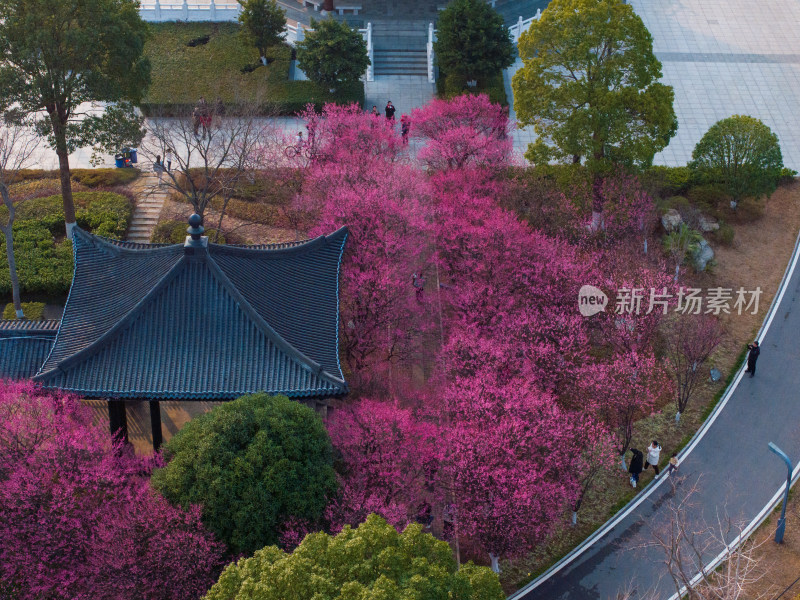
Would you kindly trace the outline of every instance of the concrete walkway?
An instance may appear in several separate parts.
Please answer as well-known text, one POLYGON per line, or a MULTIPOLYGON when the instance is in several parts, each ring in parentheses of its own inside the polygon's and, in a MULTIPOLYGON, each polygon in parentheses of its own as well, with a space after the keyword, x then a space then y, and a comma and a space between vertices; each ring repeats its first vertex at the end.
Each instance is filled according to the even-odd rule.
POLYGON ((157 223, 168 194, 167 188, 158 186, 158 177, 153 173, 145 172, 134 183, 133 190, 136 195, 136 204, 131 222, 126 235, 126 240, 139 243, 149 243, 154 229, 157 223))
MULTIPOLYGON (((800 268, 796 268, 797 256, 796 250, 787 276, 759 336, 762 349, 756 376, 752 379, 741 371, 700 435, 681 456, 680 475, 662 479, 651 485, 603 529, 594 541, 512 597, 516 600, 613 600, 623 591, 636 589, 638 598, 653 590, 657 598, 666 599, 677 593, 665 566, 663 550, 647 546, 653 542, 653 529, 670 523, 668 502, 682 500, 693 486, 697 489, 685 514, 690 525, 714 525, 721 519, 730 519, 735 523, 752 523, 775 497, 786 478, 786 469, 782 462, 768 450, 767 443, 773 441, 796 463, 800 455, 800 402, 797 395, 800 387, 800 336, 800 268)), ((701 557, 706 564, 722 551, 721 543, 711 543, 701 557)), ((737 536, 734 530, 725 537, 729 543, 737 536)))

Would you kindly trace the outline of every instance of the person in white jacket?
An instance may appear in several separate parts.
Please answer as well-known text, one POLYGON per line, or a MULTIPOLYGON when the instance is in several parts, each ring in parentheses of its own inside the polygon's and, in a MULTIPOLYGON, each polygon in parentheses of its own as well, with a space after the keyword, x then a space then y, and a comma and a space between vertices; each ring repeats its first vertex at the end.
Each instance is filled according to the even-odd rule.
POLYGON ((658 465, 662 448, 655 439, 653 440, 651 445, 647 449, 647 456, 643 471, 646 471, 651 465, 654 469, 656 477, 658 476, 660 471, 658 465))

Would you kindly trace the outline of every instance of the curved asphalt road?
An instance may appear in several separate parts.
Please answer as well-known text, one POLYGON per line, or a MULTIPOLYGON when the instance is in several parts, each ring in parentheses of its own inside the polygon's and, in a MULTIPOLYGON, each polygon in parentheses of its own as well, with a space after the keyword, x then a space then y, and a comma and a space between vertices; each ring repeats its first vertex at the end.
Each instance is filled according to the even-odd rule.
MULTIPOLYGON (((681 500, 696 481, 698 489, 691 500, 691 519, 703 519, 707 524, 716 523, 718 514, 749 523, 767 506, 786 480, 786 465, 766 447, 771 440, 786 452, 795 465, 800 457, 800 285, 800 268, 796 249, 783 283, 784 296, 775 306, 772 320, 768 315, 760 336, 762 350, 754 379, 739 372, 726 403, 712 416, 714 420, 694 447, 681 461, 679 476, 660 480, 642 493, 648 495, 638 506, 591 545, 548 577, 547 573, 513 596, 513 600, 615 600, 621 591, 635 589, 639 595, 655 589, 658 598, 667 599, 674 595, 676 590, 666 570, 663 551, 646 545, 652 540, 652 528, 668 521, 666 502, 671 498, 681 500)), ((703 556, 706 564, 722 551, 722 544, 717 544, 703 556)), ((788 518, 787 527, 799 527, 788 518)))

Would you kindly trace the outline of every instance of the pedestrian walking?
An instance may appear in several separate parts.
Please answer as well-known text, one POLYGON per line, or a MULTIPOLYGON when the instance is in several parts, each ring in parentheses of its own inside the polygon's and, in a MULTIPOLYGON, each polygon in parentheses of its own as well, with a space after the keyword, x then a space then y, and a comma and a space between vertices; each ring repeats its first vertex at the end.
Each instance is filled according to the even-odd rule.
POLYGON ((221 129, 222 120, 226 113, 226 109, 224 104, 221 98, 217 96, 213 109, 213 125, 215 129, 221 129))
POLYGON ((394 121, 395 117, 394 117, 396 110, 391 101, 388 101, 386 106, 385 109, 385 115, 387 120, 394 121))
POLYGON ((407 145, 409 136, 410 128, 410 119, 411 118, 404 114, 400 118, 402 139, 404 145, 407 145))
POLYGON ((372 116, 379 117, 380 115, 376 105, 373 105, 371 113, 372 116))
POLYGON ((754 341, 751 345, 749 343, 747 347, 749 351, 747 361, 747 366, 746 373, 750 373, 750 378, 754 377, 756 370, 756 363, 758 358, 760 354, 760 347, 758 341, 754 341))
POLYGON ((672 473, 673 471, 677 471, 679 464, 677 457, 677 452, 673 452, 669 461, 667 468, 666 474, 672 473))
POLYGON ((157 174, 159 182, 159 186, 163 185, 162 184, 162 179, 164 171, 165 170, 161 155, 157 155, 153 168, 154 172, 157 174))
POLYGON ((660 471, 658 465, 662 448, 655 439, 653 440, 651 445, 647 449, 647 458, 643 470, 647 470, 651 465, 654 469, 655 475, 658 476, 660 471))
POLYGON ((630 449, 633 454, 628 470, 630 474, 630 482, 633 488, 636 488, 641 471, 642 473, 644 458, 643 454, 640 450, 633 448, 630 449))
POLYGON ((166 164, 166 168, 167 172, 171 172, 171 168, 172 160, 174 155, 174 151, 169 147, 166 148, 164 160, 166 164))

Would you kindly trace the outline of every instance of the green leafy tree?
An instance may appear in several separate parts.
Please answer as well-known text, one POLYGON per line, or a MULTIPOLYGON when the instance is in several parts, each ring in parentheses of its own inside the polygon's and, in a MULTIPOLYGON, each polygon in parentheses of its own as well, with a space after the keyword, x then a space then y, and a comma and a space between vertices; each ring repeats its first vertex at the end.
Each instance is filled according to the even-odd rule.
POLYGON ((282 34, 286 24, 286 12, 278 6, 275 0, 238 0, 242 8, 239 17, 239 21, 243 27, 242 33, 249 43, 256 47, 261 57, 266 57, 267 49, 283 42, 282 34))
POLYGON ((338 488, 332 464, 332 449, 329 437, 319 416, 311 409, 286 397, 255 394, 225 403, 191 421, 165 445, 165 454, 168 464, 153 474, 152 483, 169 501, 182 506, 201 505, 203 521, 235 553, 249 553, 278 541, 278 529, 290 518, 313 522, 320 518, 331 494, 338 488))
POLYGON ((749 116, 735 115, 715 123, 702 138, 693 151, 693 161, 689 164, 693 170, 706 178, 722 182, 731 198, 731 204, 734 209, 743 197, 759 197, 763 195, 771 195, 776 189, 783 166, 782 155, 778 139, 768 126, 759 120, 749 116))
POLYGON ((484 0, 452 0, 440 14, 437 24, 438 30, 434 49, 437 62, 442 71, 448 75, 455 75, 468 80, 483 80, 496 75, 513 63, 513 45, 508 31, 501 16, 484 0))
POLYGON ((553 0, 542 14, 520 38, 519 52, 524 64, 512 80, 517 117, 522 125, 533 125, 539 139, 527 149, 526 157, 535 163, 584 161, 593 181, 593 228, 601 227, 603 206, 602 181, 618 165, 630 168, 650 166, 655 153, 663 149, 677 130, 677 121, 673 108, 673 89, 658 82, 662 67, 653 52, 651 35, 631 7, 620 0, 553 0))
POLYGON ((290 555, 275 547, 268 547, 256 552, 253 557, 230 564, 206 595, 204 600, 284 600, 288 598, 304 598, 317 600, 370 599, 400 600, 414 598, 429 600, 502 600, 504 596, 496 574, 486 567, 479 567, 469 563, 458 568, 449 545, 423 532, 419 524, 411 524, 401 534, 379 516, 372 514, 356 530, 347 526, 335 537, 321 532, 310 534, 290 555))
POLYGON ((366 42, 358 31, 346 23, 329 18, 321 21, 311 20, 312 31, 308 31, 305 38, 297 44, 297 52, 298 66, 311 80, 332 90, 336 89, 339 85, 356 81, 363 75, 370 63, 366 42))
POLYGON ((14 105, 27 113, 47 113, 40 129, 58 156, 67 234, 71 235, 75 217, 69 170, 69 153, 82 146, 97 146, 108 152, 121 143, 137 142, 132 132, 142 133, 140 119, 134 115, 130 102, 138 102, 149 84, 150 65, 142 53, 148 29, 138 14, 138 3, 134 0, 83 0, 79 2, 55 2, 51 0, 3 0, 0 4, 0 86, 3 91, 1 102, 8 106, 14 105), (81 105, 89 102, 118 103, 112 119, 94 111, 87 114, 81 105))

